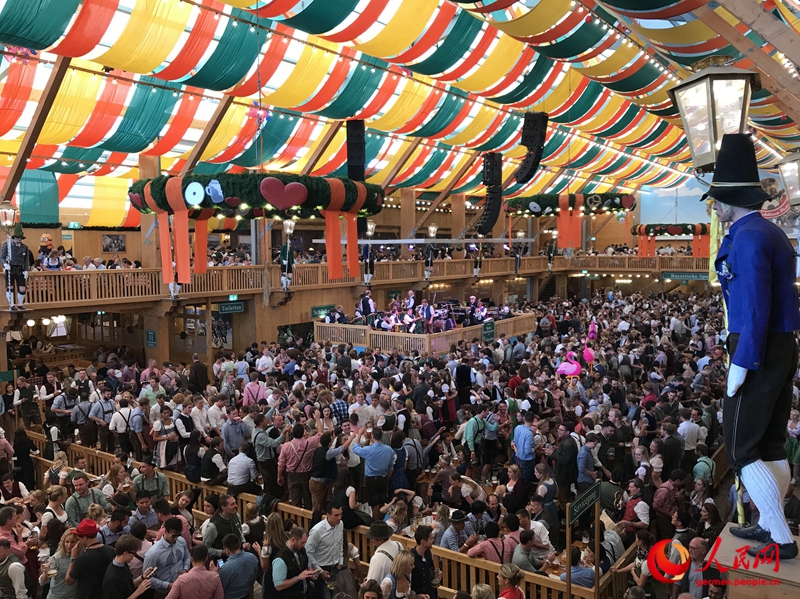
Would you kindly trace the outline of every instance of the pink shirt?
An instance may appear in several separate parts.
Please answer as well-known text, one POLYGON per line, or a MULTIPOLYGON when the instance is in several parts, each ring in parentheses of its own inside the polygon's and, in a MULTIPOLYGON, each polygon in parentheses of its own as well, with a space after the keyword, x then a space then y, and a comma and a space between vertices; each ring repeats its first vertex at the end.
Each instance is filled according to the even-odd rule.
POLYGON ((509 554, 508 550, 503 540, 496 538, 491 538, 483 541, 468 550, 468 557, 482 557, 487 560, 500 564, 506 563, 510 563, 514 553, 509 554))
POLYGON ((179 576, 173 583, 172 589, 169 592, 166 599, 224 599, 224 595, 220 578, 217 572, 213 572, 201 567, 193 567, 185 574, 179 576))

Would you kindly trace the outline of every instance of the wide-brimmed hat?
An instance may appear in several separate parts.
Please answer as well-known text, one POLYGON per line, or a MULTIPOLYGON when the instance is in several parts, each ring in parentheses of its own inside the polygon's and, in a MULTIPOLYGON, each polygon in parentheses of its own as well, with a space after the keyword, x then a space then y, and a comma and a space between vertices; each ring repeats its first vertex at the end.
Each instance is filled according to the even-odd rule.
POLYGON ((393 532, 387 523, 383 521, 375 521, 372 522, 366 535, 367 539, 380 540, 387 540, 392 536, 393 532))
POLYGON ((701 199, 705 200, 711 198, 728 205, 742 207, 759 205, 772 198, 763 188, 760 180, 753 139, 750 134, 725 134, 722 139, 712 182, 709 190, 701 199))
POLYGON ((456 510, 451 514, 450 519, 451 523, 454 522, 462 522, 466 521, 466 516, 463 511, 459 510, 456 510))
POLYGON ((100 529, 97 523, 93 520, 86 518, 88 519, 83 519, 75 530, 74 535, 82 537, 95 537, 99 533, 100 529))

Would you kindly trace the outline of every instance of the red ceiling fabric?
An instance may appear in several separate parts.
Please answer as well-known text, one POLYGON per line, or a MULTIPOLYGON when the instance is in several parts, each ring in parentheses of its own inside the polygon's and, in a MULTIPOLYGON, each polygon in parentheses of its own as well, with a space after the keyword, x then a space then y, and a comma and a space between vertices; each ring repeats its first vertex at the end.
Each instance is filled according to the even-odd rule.
POLYGON ((283 151, 276 157, 270 160, 277 163, 290 161, 295 158, 299 149, 306 147, 312 133, 316 126, 316 121, 309 119, 301 119, 299 125, 292 135, 283 151))
POLYGON ((370 102, 352 118, 359 119, 370 119, 377 115, 380 110, 384 107, 391 98, 399 85, 400 79, 399 75, 387 73, 384 77, 378 89, 378 91, 370 102))
POLYGON ((465 60, 457 67, 451 71, 436 77, 440 81, 453 81, 464 77, 472 68, 476 66, 481 58, 486 55, 492 43, 498 34, 498 30, 492 26, 488 26, 475 48, 468 53, 465 60))
MULTIPOLYGON (((117 120, 122 114, 129 91, 133 84, 131 81, 119 80, 112 78, 106 78, 104 86, 99 99, 89 118, 79 133, 69 144, 71 146, 87 148, 97 145, 110 132, 117 120)), ((111 74, 121 74, 123 71, 115 70, 111 74)))
MULTIPOLYGON (((339 60, 337 59, 330 74, 319 90, 309 99, 304 103, 294 108, 305 113, 318 111, 322 109, 336 97, 338 92, 342 91, 345 82, 350 72, 351 67, 358 68, 358 65, 347 59, 339 60)), ((348 56, 355 54, 351 49, 347 48, 345 50, 348 56)))
POLYGON ((405 65, 414 62, 422 56, 436 44, 438 43, 455 17, 458 8, 453 4, 446 3, 440 7, 436 16, 430 24, 427 30, 409 49, 393 58, 387 59, 387 61, 405 65))
POLYGON ((26 165, 26 169, 39 169, 46 165, 47 161, 52 159, 52 158, 58 150, 58 145, 36 145, 33 150, 30 158, 26 165))
POLYGON ((180 101, 177 111, 173 117, 171 123, 164 136, 150 149, 141 154, 151 156, 161 156, 173 149, 176 145, 182 141, 186 133, 190 127, 201 103, 190 99, 192 94, 184 94, 180 101))
POLYGON ((356 19, 341 31, 330 35, 322 35, 321 37, 329 41, 339 43, 348 42, 354 40, 363 34, 376 22, 387 5, 389 0, 372 0, 369 4, 356 19))
POLYGON ((60 43, 49 51, 61 56, 77 57, 87 54, 99 44, 108 28, 118 8, 119 0, 84 0, 73 24, 60 43))
POLYGON ((222 11, 224 5, 216 0, 202 0, 202 6, 210 10, 201 8, 194 25, 187 38, 186 42, 174 60, 165 68, 159 72, 152 74, 156 77, 165 80, 177 80, 189 74, 191 70, 197 67, 213 38, 219 21, 213 17, 217 15, 216 11, 222 11))
MULTIPOLYGON (((73 174, 59 174, 57 180, 59 195, 59 202, 63 201, 67 196, 69 192, 75 184, 81 177, 81 175, 73 174)), ((133 211, 138 214, 138 211, 134 210, 133 211)))
MULTIPOLYGON (((287 51, 289 44, 283 42, 285 38, 283 36, 274 34, 271 38, 269 43, 264 50, 260 65, 255 73, 241 85, 232 89, 229 94, 239 97, 249 96, 258 93, 259 89, 259 77, 262 88, 278 67, 287 51)), ((277 32, 290 32, 290 29, 281 25, 276 25, 275 28, 277 32)))
POLYGON ((127 158, 128 154, 124 152, 112 152, 106 161, 106 163, 97 170, 92 173, 93 176, 104 176, 108 175, 127 158))
POLYGON ((36 70, 36 64, 26 65, 19 61, 15 61, 10 64, 7 77, 0 94, 0 135, 6 134, 14 127, 21 115, 31 94, 36 70))

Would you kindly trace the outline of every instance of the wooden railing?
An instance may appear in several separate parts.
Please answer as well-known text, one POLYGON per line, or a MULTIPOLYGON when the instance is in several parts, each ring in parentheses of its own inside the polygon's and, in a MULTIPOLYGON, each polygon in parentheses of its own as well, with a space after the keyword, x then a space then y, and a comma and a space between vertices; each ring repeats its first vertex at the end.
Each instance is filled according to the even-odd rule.
MULTIPOLYGON (((158 269, 114 269, 110 270, 30 272, 27 283, 26 305, 30 308, 86 306, 96 308, 115 303, 159 300, 169 296, 168 287, 162 283, 162 271, 158 269)), ((209 267, 204 274, 193 273, 191 283, 182 286, 180 296, 185 297, 204 297, 234 293, 260 293, 263 287, 264 268, 260 266, 236 267, 209 267)), ((7 307, 7 300, 3 296, 0 300, 0 307, 7 307)))
MULTIPOLYGON (((163 299, 170 295, 167 286, 162 284, 162 270, 150 268, 130 270, 61 271, 29 273, 26 302, 30 308, 83 306, 98 307, 109 304, 163 299)), ((261 266, 211 267, 203 274, 193 273, 191 283, 182 285, 181 297, 206 297, 215 295, 257 293, 263 289, 264 277, 269 276, 270 289, 281 289, 281 268, 270 264, 266 269, 261 266)), ((553 260, 552 270, 558 272, 581 270, 608 272, 647 271, 708 271, 708 258, 691 257, 581 256, 570 258, 559 256, 553 260)), ((355 284, 363 280, 363 265, 359 265, 358 272, 351 274, 345 265, 343 279, 329 279, 327 264, 295 264, 290 289, 326 288, 331 285, 355 284)), ((424 264, 419 261, 376 262, 373 284, 388 283, 410 284, 424 279, 424 264)), ((549 271, 547 256, 522 258, 517 274, 514 269, 514 259, 496 258, 484 260, 479 276, 535 275, 549 271)), ((431 281, 470 278, 473 272, 473 261, 469 259, 435 261, 431 281)), ((0 296, 0 308, 7 306, 5 298, 0 296)))
MULTIPOLYGON (((441 597, 450 599, 458 589, 471 589, 473 585, 481 583, 488 584, 498 596, 499 592, 497 575, 501 565, 479 558, 470 558, 466 555, 439 547, 433 547, 432 552, 442 571, 442 578, 439 593, 441 597)), ((599 594, 595 595, 594 589, 573 585, 571 597, 581 599, 617 599, 623 595, 627 586, 627 575, 609 572, 600 578, 599 594)), ((526 597, 540 597, 550 599, 567 599, 566 584, 554 578, 525 573, 521 587, 526 597)), ((197 496, 196 506, 202 507, 204 498, 212 493, 225 494, 226 488, 188 482, 182 474, 166 471, 162 471, 167 478, 171 497, 175 497, 184 490, 193 490, 197 496)), ((107 473, 114 461, 114 456, 73 443, 67 450, 71 463, 79 455, 87 457, 87 469, 91 474, 100 475, 107 473)), ((376 549, 366 536, 367 527, 361 526, 346 532, 348 541, 358 548, 362 560, 366 565, 376 549)), ((298 526, 310 530, 312 512, 284 502, 278 504, 277 510, 285 519, 292 518, 298 526)), ((47 481, 47 470, 52 466, 52 462, 38 456, 33 456, 37 481, 47 481)), ((242 493, 237 496, 238 512, 243 515, 249 504, 256 502, 257 498, 253 495, 242 493)), ((620 567, 630 562, 636 553, 634 545, 614 564, 620 567)), ((29 431, 30 438, 43 454, 45 444, 44 436, 29 431)), ((415 544, 413 539, 400 535, 391 537, 410 550, 415 544)), ((199 509, 194 509, 194 514, 197 526, 209 516, 199 509)), ((40 484, 44 488, 50 485, 40 484)))
MULTIPOLYGON (((372 330, 364 326, 330 324, 314 322, 314 338, 316 342, 349 343, 361 347, 368 347, 386 350, 396 348, 407 356, 413 351, 430 355, 439 355, 447 353, 452 345, 459 341, 470 342, 475 338, 481 338, 482 326, 458 328, 446 332, 430 334, 417 334, 386 332, 379 330, 372 330)), ((536 329, 536 319, 534 314, 521 314, 512 318, 495 321, 495 336, 498 337, 504 333, 508 338, 529 333, 536 329)))

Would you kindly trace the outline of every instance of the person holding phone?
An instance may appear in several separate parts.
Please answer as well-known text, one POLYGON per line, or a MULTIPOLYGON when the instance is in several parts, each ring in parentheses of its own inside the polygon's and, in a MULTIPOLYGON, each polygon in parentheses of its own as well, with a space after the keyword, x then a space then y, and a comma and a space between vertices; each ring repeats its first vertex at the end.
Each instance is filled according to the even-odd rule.
POLYGON ((103 578, 101 599, 135 599, 150 589, 151 581, 149 577, 145 576, 137 588, 132 574, 127 566, 136 556, 141 547, 141 540, 131 535, 127 534, 121 536, 117 541, 115 547, 115 557, 106 570, 103 578))

